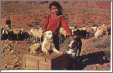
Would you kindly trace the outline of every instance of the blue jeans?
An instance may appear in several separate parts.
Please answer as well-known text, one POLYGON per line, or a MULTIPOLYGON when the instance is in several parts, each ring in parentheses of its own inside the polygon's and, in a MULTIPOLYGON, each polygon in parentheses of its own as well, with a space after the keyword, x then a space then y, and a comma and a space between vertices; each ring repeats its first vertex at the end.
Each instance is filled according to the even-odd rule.
POLYGON ((64 36, 58 34, 57 36, 57 34, 53 34, 53 43, 55 44, 55 48, 58 50, 60 50, 60 44, 62 44, 63 43, 65 39, 64 36))

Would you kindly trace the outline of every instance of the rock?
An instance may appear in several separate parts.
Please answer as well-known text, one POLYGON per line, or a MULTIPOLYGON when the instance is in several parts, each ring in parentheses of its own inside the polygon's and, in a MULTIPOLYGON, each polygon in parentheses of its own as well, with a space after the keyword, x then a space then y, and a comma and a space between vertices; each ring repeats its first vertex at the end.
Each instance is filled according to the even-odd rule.
POLYGON ((7 64, 6 65, 5 63, 4 68, 7 68, 7 64))
POLYGON ((14 65, 9 65, 8 64, 7 69, 14 69, 14 65))
POLYGON ((13 54, 14 52, 14 50, 10 50, 10 53, 13 54))

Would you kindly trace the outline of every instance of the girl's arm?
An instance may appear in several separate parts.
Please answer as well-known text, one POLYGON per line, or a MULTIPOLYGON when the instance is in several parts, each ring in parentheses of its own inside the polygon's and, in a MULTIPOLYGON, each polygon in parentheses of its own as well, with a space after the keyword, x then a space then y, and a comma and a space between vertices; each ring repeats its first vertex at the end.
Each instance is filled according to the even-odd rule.
POLYGON ((71 28, 70 30, 67 22, 62 15, 61 20, 61 27, 63 27, 66 31, 68 36, 71 36, 72 35, 71 28))

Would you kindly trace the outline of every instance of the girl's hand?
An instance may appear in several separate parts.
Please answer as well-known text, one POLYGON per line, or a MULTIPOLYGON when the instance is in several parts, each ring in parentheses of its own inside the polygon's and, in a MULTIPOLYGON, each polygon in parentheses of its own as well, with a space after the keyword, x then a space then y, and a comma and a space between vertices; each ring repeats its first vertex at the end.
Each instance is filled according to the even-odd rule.
POLYGON ((72 36, 69 32, 68 34, 67 32, 66 37, 68 37, 72 36))

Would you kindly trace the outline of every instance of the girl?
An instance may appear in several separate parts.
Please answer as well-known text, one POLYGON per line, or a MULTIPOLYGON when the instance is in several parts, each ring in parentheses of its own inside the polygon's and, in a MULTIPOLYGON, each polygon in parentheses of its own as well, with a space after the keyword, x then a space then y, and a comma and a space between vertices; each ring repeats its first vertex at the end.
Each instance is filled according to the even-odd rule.
POLYGON ((61 6, 57 1, 52 1, 54 2, 50 3, 49 7, 50 11, 50 13, 45 19, 43 25, 44 23, 43 27, 44 31, 48 31, 49 30, 53 32, 53 41, 55 45, 56 48, 59 49, 59 43, 60 45, 59 41, 59 37, 58 34, 59 36, 59 31, 60 27, 63 27, 65 30, 67 34, 65 35, 70 36, 71 36, 71 30, 70 30, 67 22, 64 18, 62 11, 63 10, 61 6))

